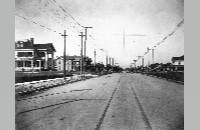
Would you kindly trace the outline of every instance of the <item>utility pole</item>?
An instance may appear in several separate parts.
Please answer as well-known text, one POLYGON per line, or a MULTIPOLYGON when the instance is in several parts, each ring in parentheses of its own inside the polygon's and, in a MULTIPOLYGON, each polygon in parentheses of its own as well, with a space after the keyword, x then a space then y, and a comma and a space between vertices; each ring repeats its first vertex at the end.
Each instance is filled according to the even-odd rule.
POLYGON ((64 35, 60 35, 64 37, 64 47, 63 60, 64 64, 63 69, 63 77, 65 81, 66 79, 66 36, 69 36, 67 35, 66 34, 66 30, 64 30, 64 35))
POLYGON ((144 56, 142 59, 142 67, 144 67, 144 56))
POLYGON ((87 29, 89 28, 93 28, 91 27, 84 27, 85 29, 85 34, 84 47, 84 61, 83 59, 84 66, 83 64, 84 68, 84 75, 86 72, 86 67, 85 63, 86 53, 86 49, 87 35, 87 29))
POLYGON ((87 35, 87 29, 89 28, 93 28, 91 27, 84 27, 85 29, 85 35, 84 48, 84 57, 86 57, 86 47, 87 35))
POLYGON ((108 63, 108 52, 106 50, 102 49, 100 49, 101 51, 106 52, 106 64, 105 65, 109 64, 108 63))
POLYGON ((134 62, 134 66, 136 69, 136 64, 137 60, 133 60, 134 62))
POLYGON ((80 63, 80 74, 82 77, 83 65, 83 38, 85 35, 84 36, 82 31, 80 36, 79 34, 80 37, 81 35, 81 47, 80 54, 81 58, 80 63))
POLYGON ((106 65, 108 65, 108 55, 106 55, 106 65))
POLYGON ((147 53, 148 57, 147 55, 148 59, 148 67, 150 65, 150 61, 149 54, 148 55, 149 51, 150 50, 152 50, 148 48, 150 47, 147 47, 147 53))
POLYGON ((94 51, 94 65, 96 65, 96 48, 94 51))
POLYGON ((142 58, 142 56, 137 56, 139 61, 140 58, 142 58))
POLYGON ((152 49, 152 64, 154 64, 154 49, 152 49))
POLYGON ((112 58, 112 66, 114 66, 114 58, 112 58))

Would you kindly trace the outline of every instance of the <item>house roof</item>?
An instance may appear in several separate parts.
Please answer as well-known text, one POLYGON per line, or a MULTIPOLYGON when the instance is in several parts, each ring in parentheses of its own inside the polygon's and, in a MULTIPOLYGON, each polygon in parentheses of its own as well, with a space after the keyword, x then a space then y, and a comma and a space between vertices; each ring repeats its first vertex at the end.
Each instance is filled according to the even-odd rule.
MULTIPOLYGON (((66 56, 66 60, 71 60, 80 59, 82 57, 80 56, 66 56)), ((63 59, 63 56, 59 56, 61 57, 58 57, 58 59, 63 59)))
POLYGON ((179 60, 184 60, 184 54, 183 56, 177 57, 172 57, 172 61, 179 60))
POLYGON ((47 49, 49 51, 54 51, 55 52, 56 51, 54 45, 53 47, 53 43, 39 44, 33 44, 29 41, 25 42, 16 42, 15 45, 15 49, 47 49), (17 46, 17 44, 23 45, 22 44, 24 45, 22 46, 17 46))
POLYGON ((49 50, 56 51, 52 43, 48 43, 44 44, 33 44, 33 48, 36 49, 45 49, 49 50))

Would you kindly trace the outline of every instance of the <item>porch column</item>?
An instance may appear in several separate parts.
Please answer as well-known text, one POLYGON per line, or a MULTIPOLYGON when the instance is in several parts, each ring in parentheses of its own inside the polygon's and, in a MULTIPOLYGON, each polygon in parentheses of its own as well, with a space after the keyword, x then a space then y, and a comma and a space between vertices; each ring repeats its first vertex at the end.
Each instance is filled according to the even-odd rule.
POLYGON ((69 64, 70 66, 69 59, 66 64, 67 71, 69 72, 69 64))
POLYGON ((33 65, 33 60, 31 60, 31 68, 35 67, 33 65))
POLYGON ((71 70, 74 70, 74 63, 72 59, 71 62, 71 70))
POLYGON ((45 64, 44 68, 47 69, 48 65, 48 54, 49 53, 45 52, 45 64))
POLYGON ((39 60, 39 66, 41 69, 41 60, 39 60))
POLYGON ((52 53, 51 60, 51 64, 53 70, 54 68, 54 53, 52 53))
POLYGON ((23 61, 23 67, 25 67, 25 61, 23 61))

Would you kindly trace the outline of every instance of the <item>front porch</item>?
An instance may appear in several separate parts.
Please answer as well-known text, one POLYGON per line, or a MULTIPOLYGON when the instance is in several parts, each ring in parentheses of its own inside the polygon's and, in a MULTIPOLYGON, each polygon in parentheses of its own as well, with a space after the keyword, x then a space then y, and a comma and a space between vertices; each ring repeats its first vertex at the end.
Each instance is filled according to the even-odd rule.
POLYGON ((45 67, 46 61, 44 60, 36 60, 38 61, 30 60, 26 61, 20 60, 22 61, 15 61, 15 71, 33 71, 37 70, 40 71, 42 69, 47 68, 45 67))

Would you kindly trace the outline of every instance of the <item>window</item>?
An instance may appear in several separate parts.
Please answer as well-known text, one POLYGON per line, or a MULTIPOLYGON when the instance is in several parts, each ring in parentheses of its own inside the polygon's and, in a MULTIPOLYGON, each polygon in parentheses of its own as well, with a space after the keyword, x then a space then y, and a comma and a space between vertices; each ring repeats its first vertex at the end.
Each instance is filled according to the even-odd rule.
POLYGON ((41 62, 41 67, 44 68, 44 63, 46 62, 42 61, 41 62))
POLYGON ((45 57, 45 53, 43 52, 38 52, 37 55, 37 57, 45 57))
POLYGON ((178 61, 178 65, 181 65, 181 61, 178 61))
POLYGON ((34 63, 34 67, 39 67, 39 61, 35 61, 34 63))
POLYGON ((31 61, 25 61, 25 67, 31 67, 31 61))
POLYGON ((17 67, 23 67, 23 61, 17 61, 17 67))
POLYGON ((23 47, 23 44, 16 44, 17 47, 23 47))
POLYGON ((32 57, 32 52, 18 52, 18 57, 32 57))

